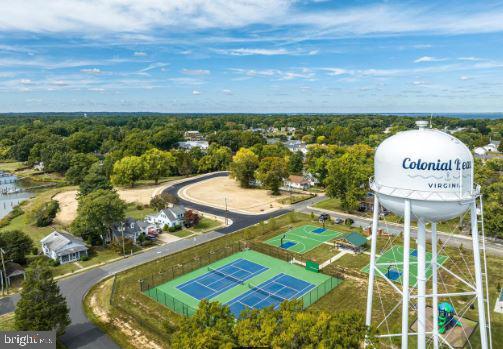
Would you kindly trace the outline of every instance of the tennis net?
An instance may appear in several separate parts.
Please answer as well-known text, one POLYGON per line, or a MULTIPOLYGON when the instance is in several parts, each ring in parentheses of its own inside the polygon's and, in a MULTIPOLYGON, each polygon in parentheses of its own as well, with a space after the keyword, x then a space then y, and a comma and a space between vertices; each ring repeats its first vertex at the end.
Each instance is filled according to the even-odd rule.
POLYGON ((221 270, 212 268, 213 267, 208 267, 208 269, 209 271, 214 273, 236 283, 243 284, 244 284, 245 280, 243 280, 229 274, 225 273, 221 270))
POLYGON ((249 288, 252 290, 262 294, 266 296, 274 298, 282 302, 290 300, 287 298, 285 298, 275 293, 270 292, 258 286, 251 284, 253 283, 248 283, 249 288))

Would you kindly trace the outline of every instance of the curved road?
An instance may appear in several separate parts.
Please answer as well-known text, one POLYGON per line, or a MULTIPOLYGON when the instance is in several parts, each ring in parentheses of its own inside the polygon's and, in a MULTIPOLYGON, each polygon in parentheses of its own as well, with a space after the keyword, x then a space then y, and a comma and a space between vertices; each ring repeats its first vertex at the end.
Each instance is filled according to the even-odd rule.
MULTIPOLYGON (((255 215, 247 215, 223 210, 189 202, 180 198, 181 203, 187 207, 219 216, 226 216, 232 220, 233 224, 199 236, 195 239, 183 239, 162 246, 158 246, 139 254, 63 279, 58 282, 60 288, 67 301, 70 311, 71 324, 62 338, 63 343, 69 348, 108 349, 120 348, 117 344, 90 321, 86 316, 83 309, 83 298, 90 288, 104 278, 124 270, 155 259, 214 239, 270 218, 287 212, 287 210, 280 210, 269 214, 255 215)), ((176 184, 164 190, 176 196, 179 189, 187 185, 203 180, 219 176, 226 176, 227 172, 220 172, 198 177, 176 184)), ((0 315, 14 311, 15 305, 19 299, 18 294, 0 299, 0 315)), ((318 198, 314 198, 292 206, 292 209, 299 209, 314 203, 318 198)))

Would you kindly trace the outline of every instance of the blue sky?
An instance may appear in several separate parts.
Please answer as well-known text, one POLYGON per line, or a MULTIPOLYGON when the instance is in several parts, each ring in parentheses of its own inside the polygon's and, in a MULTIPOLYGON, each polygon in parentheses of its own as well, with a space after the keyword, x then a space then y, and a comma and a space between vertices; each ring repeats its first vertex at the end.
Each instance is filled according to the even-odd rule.
POLYGON ((503 1, 334 1, 312 0, 93 0, 26 0, 0 2, 0 112, 65 111, 246 112, 480 112, 503 111, 503 1))

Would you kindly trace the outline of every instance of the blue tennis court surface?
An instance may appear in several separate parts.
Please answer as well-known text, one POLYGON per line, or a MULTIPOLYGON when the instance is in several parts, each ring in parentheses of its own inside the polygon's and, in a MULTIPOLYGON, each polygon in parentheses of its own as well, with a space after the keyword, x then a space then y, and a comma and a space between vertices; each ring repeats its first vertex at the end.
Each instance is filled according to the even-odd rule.
POLYGON ((411 253, 411 256, 417 257, 418 255, 418 251, 414 249, 411 253))
POLYGON ((391 280, 394 281, 398 280, 402 274, 399 270, 394 269, 390 269, 386 274, 386 277, 391 280))
POLYGON ((284 249, 287 249, 291 247, 296 245, 296 243, 294 242, 289 241, 287 242, 282 244, 280 247, 284 249))
POLYGON ((250 290, 227 303, 227 304, 234 315, 238 318, 242 311, 247 308, 257 309, 261 309, 268 306, 272 306, 276 307, 285 300, 292 300, 300 297, 315 287, 315 285, 285 274, 281 273, 257 286, 252 286, 250 283, 250 290))
POLYGON ((318 228, 311 231, 316 234, 320 234, 326 231, 326 229, 324 228, 318 228))
POLYGON ((233 262, 213 270, 210 269, 209 272, 196 278, 177 286, 178 289, 191 296, 199 300, 206 298, 206 299, 210 299, 222 293, 267 270, 268 268, 244 259, 238 259, 233 262))

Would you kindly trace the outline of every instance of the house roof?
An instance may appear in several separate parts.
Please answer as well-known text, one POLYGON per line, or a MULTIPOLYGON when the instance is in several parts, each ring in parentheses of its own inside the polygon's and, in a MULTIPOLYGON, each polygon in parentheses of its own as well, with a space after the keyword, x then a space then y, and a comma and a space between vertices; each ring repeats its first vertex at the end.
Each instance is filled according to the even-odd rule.
POLYGON ((288 181, 292 183, 303 184, 307 184, 310 182, 302 176, 296 175, 291 175, 288 177, 288 181))
POLYGON ((342 239, 346 240, 347 242, 356 247, 360 247, 365 245, 367 243, 367 239, 362 235, 356 232, 352 232, 343 236, 342 239))
POLYGON ((49 249, 59 255, 63 254, 76 252, 83 251, 88 249, 82 239, 71 234, 67 232, 61 231, 54 231, 48 235, 41 240, 41 243, 46 245, 48 249, 49 249))
POLYGON ((183 215, 185 211, 185 210, 182 206, 178 205, 173 205, 172 207, 166 208, 160 211, 160 212, 165 214, 170 220, 178 220, 180 215, 183 215))
POLYGON ((5 264, 6 274, 7 277, 11 277, 24 274, 24 268, 20 265, 18 263, 12 262, 6 262, 5 264))

